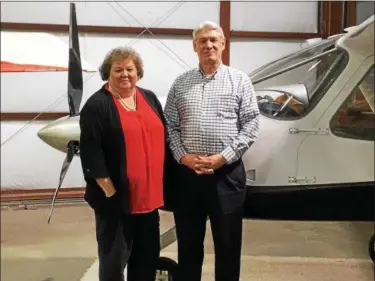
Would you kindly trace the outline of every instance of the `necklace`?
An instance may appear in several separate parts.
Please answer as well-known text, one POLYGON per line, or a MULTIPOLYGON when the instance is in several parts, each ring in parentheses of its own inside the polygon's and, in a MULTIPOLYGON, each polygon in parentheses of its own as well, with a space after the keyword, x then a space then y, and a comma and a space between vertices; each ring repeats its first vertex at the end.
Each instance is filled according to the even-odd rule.
POLYGON ((114 93, 120 101, 120 102, 125 109, 131 111, 135 111, 137 107, 136 91, 135 89, 133 95, 134 103, 134 107, 130 107, 122 97, 115 91, 109 86, 110 91, 114 93))

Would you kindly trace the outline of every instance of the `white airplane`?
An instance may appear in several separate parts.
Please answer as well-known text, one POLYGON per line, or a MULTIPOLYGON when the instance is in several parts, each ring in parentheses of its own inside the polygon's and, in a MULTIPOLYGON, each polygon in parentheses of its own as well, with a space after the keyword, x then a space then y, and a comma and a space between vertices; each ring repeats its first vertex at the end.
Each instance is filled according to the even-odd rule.
MULTIPOLYGON (((280 220, 329 220, 374 221, 374 156, 375 126, 374 99, 374 15, 357 26, 349 28, 343 33, 325 39, 315 38, 306 41, 298 51, 273 61, 259 68, 250 74, 256 91, 261 115, 261 131, 258 139, 245 154, 243 158, 247 172, 247 182, 248 196, 245 211, 245 218, 256 218, 280 220)), ((62 167, 59 184, 54 195, 49 221, 52 213, 55 200, 67 170, 74 156, 79 156, 79 110, 83 92, 82 65, 89 64, 81 62, 74 3, 71 4, 69 58, 68 77, 69 81, 68 92, 70 114, 52 122, 38 132, 38 136, 49 145, 67 155, 62 167)), ((174 228, 161 236, 163 248, 175 241, 174 228)), ((374 262, 374 235, 371 236, 369 246, 369 254, 374 262)), ((85 70, 92 70, 88 65, 85 70)))
MULTIPOLYGON (((347 28, 346 33, 336 35, 326 39, 315 38, 307 41, 301 50, 264 65, 250 74, 256 91, 261 115, 261 129, 260 136, 243 157, 247 173, 248 196, 245 211, 245 217, 252 218, 294 220, 323 220, 374 221, 374 151, 375 129, 374 94, 374 15, 356 27, 347 28)), ((369 243, 369 255, 375 263, 375 239, 373 233, 369 243)))

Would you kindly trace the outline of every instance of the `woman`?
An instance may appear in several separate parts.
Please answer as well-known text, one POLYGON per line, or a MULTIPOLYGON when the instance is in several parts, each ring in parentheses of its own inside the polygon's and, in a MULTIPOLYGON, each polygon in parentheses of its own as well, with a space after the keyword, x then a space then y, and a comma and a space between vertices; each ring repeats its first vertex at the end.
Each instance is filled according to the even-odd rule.
POLYGON ((127 281, 154 281, 156 277, 156 265, 160 250, 159 239, 159 219, 158 208, 163 207, 163 172, 166 147, 166 128, 161 105, 153 91, 135 86, 143 76, 143 67, 141 57, 131 48, 114 48, 105 58, 99 70, 102 78, 106 83, 88 99, 80 114, 80 156, 86 183, 85 199, 95 212, 99 260, 99 281, 124 281, 123 271, 127 265, 127 281))

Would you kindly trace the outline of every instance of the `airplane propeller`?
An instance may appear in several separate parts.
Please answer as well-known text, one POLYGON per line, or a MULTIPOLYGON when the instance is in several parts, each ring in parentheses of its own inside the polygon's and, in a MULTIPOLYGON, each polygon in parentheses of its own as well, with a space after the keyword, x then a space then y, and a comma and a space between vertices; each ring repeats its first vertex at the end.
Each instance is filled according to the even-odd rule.
MULTIPOLYGON (((69 56, 68 79, 68 100, 70 116, 75 116, 79 115, 79 111, 82 98, 83 94, 83 83, 82 66, 80 54, 78 30, 77 24, 76 11, 75 3, 70 3, 70 11, 69 34, 69 56)), ((79 147, 77 141, 70 141, 67 146, 67 154, 62 166, 60 177, 59 184, 55 191, 49 216, 48 217, 48 224, 50 223, 51 217, 54 209, 54 205, 59 191, 68 169, 73 159, 73 156, 79 154, 79 147)))

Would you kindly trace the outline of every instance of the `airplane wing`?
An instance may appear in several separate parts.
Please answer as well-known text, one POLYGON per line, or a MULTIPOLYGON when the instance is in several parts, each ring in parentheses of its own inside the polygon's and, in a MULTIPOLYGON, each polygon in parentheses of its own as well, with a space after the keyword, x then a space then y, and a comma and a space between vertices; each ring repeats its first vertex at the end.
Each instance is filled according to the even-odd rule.
MULTIPOLYGON (((1 31, 1 68, 0 72, 29 72, 52 71, 68 71, 69 46, 59 38, 51 34, 42 32, 1 31)), ((97 70, 81 57, 82 66, 82 70, 86 72, 96 72, 97 70)))

